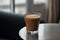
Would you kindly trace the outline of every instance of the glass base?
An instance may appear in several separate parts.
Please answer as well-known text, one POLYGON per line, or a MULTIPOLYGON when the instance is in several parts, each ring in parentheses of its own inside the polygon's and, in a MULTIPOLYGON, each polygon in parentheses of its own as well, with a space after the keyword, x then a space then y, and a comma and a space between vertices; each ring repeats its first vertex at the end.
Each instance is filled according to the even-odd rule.
POLYGON ((27 33, 31 33, 29 34, 34 35, 38 33, 38 31, 27 31, 27 33))

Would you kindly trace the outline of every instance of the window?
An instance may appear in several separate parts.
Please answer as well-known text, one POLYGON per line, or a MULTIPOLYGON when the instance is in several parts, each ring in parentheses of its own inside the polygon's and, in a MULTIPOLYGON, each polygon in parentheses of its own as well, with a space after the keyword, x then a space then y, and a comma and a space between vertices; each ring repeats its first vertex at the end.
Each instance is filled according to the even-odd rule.
POLYGON ((33 3, 36 4, 46 3, 48 1, 46 0, 33 0, 33 3))
POLYGON ((25 14, 27 10, 26 11, 27 7, 27 1, 25 0, 0 0, 0 11, 11 12, 13 12, 17 14, 17 13, 21 14, 25 14))
POLYGON ((26 0, 15 0, 15 4, 26 4, 26 0))
POLYGON ((0 0, 0 11, 3 11, 10 12, 10 0, 0 0))
POLYGON ((25 0, 15 0, 15 13, 24 14, 26 13, 27 9, 27 1, 25 0))
MULTIPOLYGON (((33 3, 34 9, 36 6, 34 6, 35 4, 41 4, 41 3, 45 3, 48 2, 46 0, 0 0, 0 11, 13 12, 17 14, 25 14, 27 12, 27 10, 30 11, 29 9, 32 6, 33 3), (27 6, 28 6, 28 9, 27 9, 27 6), (30 5, 31 2, 31 5, 30 5), (28 5, 27 5, 28 4, 28 5)), ((31 9, 32 9, 32 8, 31 9)), ((37 9, 37 8, 36 8, 37 9)))

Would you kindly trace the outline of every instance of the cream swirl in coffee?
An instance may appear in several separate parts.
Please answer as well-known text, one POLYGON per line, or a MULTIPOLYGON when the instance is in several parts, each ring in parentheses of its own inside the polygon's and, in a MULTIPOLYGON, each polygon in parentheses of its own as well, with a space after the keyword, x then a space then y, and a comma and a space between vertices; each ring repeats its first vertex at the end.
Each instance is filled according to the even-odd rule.
POLYGON ((29 14, 31 15, 26 15, 27 18, 40 18, 40 16, 35 14, 29 14))

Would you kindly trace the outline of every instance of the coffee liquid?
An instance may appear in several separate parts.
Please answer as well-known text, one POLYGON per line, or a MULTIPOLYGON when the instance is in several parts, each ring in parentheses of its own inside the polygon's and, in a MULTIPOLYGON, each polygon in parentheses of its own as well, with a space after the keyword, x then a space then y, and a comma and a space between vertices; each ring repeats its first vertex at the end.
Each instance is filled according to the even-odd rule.
POLYGON ((28 31, 36 31, 38 28, 38 24, 40 20, 40 16, 35 14, 31 14, 27 15, 23 18, 25 18, 26 27, 28 31))

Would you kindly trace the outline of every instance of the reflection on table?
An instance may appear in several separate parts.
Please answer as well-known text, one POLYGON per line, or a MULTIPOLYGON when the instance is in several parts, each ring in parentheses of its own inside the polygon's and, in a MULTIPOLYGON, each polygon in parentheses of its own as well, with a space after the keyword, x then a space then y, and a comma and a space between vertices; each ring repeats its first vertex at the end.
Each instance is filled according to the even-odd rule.
POLYGON ((31 34, 27 32, 26 27, 22 28, 19 32, 19 35, 22 39, 27 40, 60 40, 60 24, 39 24, 38 33, 33 35, 31 35, 31 34))
POLYGON ((26 40, 38 40, 38 33, 32 35, 31 33, 27 32, 26 35, 26 40))

